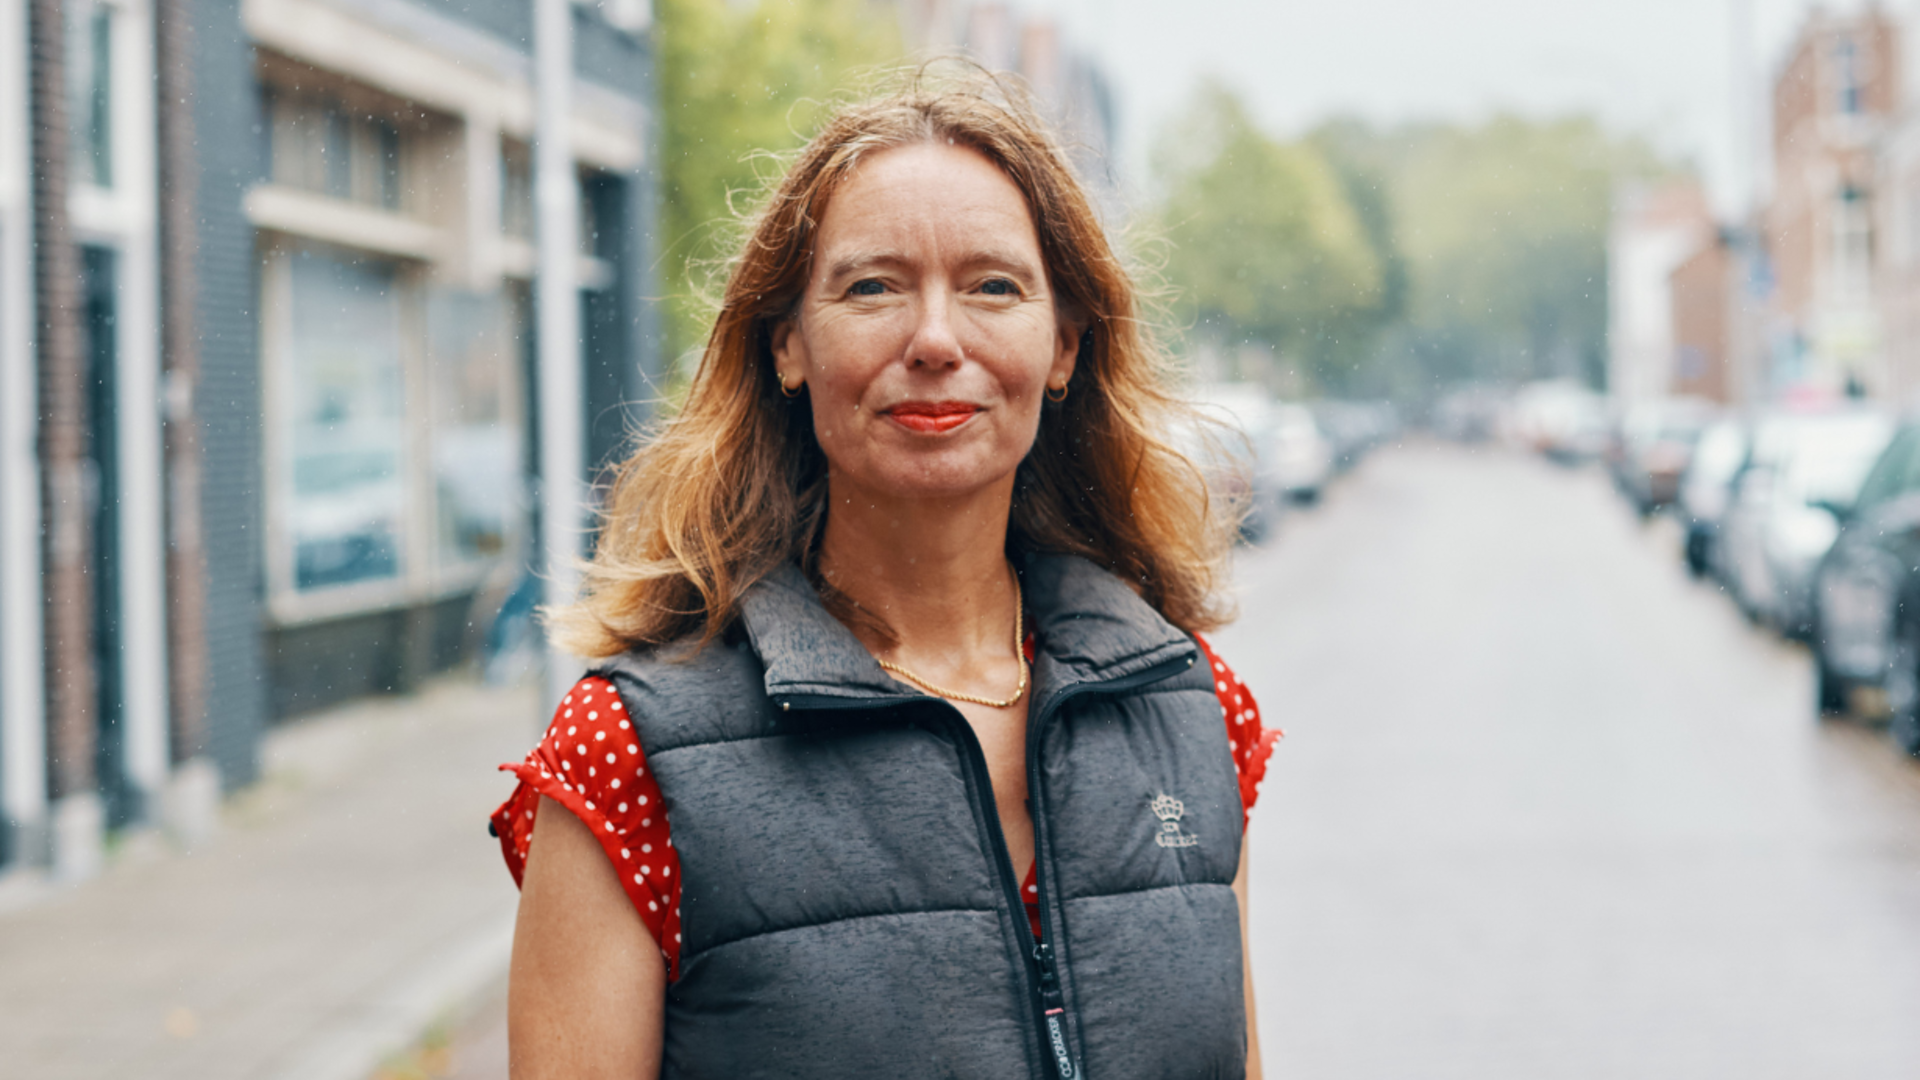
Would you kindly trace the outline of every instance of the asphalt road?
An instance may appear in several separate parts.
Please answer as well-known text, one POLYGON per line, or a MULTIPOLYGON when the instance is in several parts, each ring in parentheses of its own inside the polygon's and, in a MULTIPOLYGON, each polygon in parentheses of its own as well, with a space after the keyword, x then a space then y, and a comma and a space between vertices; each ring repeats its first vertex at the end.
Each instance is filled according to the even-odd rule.
POLYGON ((1464 1078, 1908 1078, 1920 1075, 1920 768, 1897 754, 1877 728, 1813 720, 1807 655, 1746 624, 1715 589, 1684 576, 1672 522, 1639 523, 1593 470, 1567 470, 1511 452, 1422 444, 1382 452, 1238 563, 1243 618, 1214 641, 1255 692, 1268 722, 1286 728, 1252 821, 1252 946, 1268 1075, 1325 1080, 1464 1078))

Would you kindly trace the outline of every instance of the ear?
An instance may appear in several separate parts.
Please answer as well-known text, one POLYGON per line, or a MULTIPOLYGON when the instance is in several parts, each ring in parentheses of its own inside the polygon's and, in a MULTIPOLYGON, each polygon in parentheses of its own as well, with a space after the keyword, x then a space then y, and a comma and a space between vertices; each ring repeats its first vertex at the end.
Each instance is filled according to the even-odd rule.
POLYGON ((1048 385, 1063 385, 1070 381, 1079 359, 1080 346, 1087 328, 1085 320, 1062 311, 1057 317, 1057 337, 1055 354, 1049 373, 1048 385))
POLYGON ((770 350, 775 361, 776 377, 784 386, 790 376, 798 376, 803 382, 806 369, 806 358, 803 338, 797 332, 797 315, 789 315, 774 323, 769 332, 770 350))

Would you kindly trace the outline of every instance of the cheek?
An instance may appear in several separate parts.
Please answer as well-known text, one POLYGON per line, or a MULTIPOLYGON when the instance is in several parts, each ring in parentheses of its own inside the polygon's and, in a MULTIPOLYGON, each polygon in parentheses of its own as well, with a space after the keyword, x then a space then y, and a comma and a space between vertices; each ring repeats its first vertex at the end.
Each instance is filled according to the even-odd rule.
POLYGON ((1058 347, 1058 324, 1051 314, 1036 311, 1020 313, 980 327, 982 343, 991 354, 999 359, 999 376, 1004 386, 1025 388, 1042 385, 1050 372, 1058 347))
POLYGON ((832 402, 850 409, 861 400, 868 387, 903 346, 882 320, 861 321, 843 320, 825 320, 808 335, 806 367, 808 380, 818 408, 832 402))

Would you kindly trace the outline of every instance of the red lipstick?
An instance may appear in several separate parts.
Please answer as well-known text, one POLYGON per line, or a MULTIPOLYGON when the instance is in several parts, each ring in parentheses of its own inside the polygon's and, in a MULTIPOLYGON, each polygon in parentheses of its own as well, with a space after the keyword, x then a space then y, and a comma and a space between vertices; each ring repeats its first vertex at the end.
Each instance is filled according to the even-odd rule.
POLYGON ((941 433, 955 429, 981 411, 980 407, 971 403, 955 401, 937 402, 903 402, 885 411, 894 421, 911 430, 924 433, 941 433))

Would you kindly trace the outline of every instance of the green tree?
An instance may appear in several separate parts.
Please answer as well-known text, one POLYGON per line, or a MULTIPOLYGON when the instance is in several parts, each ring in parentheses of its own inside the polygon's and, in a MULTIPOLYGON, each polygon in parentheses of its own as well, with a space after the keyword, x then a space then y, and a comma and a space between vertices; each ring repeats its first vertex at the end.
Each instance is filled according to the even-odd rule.
POLYGON ((1321 386, 1333 379, 1343 345, 1365 335, 1382 319, 1385 294, 1384 261, 1342 177, 1311 142, 1279 142, 1260 130, 1232 90, 1209 83, 1156 149, 1154 174, 1163 193, 1158 226, 1169 242, 1165 274, 1178 292, 1177 308, 1192 327, 1191 334, 1220 346, 1257 341, 1304 365, 1321 386))
POLYGON ((1667 169, 1641 141, 1614 136, 1585 116, 1541 121, 1504 115, 1473 127, 1422 123, 1380 131, 1348 119, 1325 124, 1313 137, 1342 171, 1383 181, 1395 249, 1406 274, 1403 316, 1370 360, 1373 382, 1403 390, 1469 379, 1579 378, 1599 387, 1604 369, 1606 314, 1606 243, 1614 189, 1624 176, 1658 173, 1667 169))
POLYGON ((773 170, 762 155, 793 150, 804 143, 839 95, 855 88, 861 72, 898 61, 904 55, 897 26, 867 0, 772 0, 743 4, 735 0, 656 0, 661 126, 661 276, 667 295, 666 337, 670 356, 685 356, 702 346, 711 316, 708 285, 712 270, 730 255, 741 217, 759 197, 773 170))

